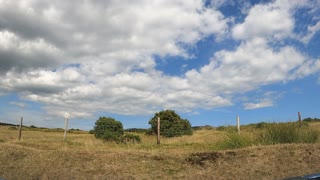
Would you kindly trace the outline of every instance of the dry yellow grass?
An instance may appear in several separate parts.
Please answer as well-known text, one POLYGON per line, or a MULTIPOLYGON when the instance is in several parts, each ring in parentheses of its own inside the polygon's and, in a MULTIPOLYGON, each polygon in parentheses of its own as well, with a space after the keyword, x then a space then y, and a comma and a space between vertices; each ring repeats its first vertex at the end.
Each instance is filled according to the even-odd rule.
POLYGON ((320 144, 299 144, 268 146, 258 146, 229 151, 214 151, 216 143, 226 137, 226 133, 214 130, 203 130, 195 131, 194 135, 167 139, 162 138, 160 146, 156 145, 156 137, 139 134, 142 139, 142 144, 124 144, 106 143, 95 139, 93 135, 87 134, 76 134, 68 133, 67 142, 63 142, 63 133, 34 131, 23 131, 22 140, 17 140, 18 130, 10 130, 6 127, 0 127, 0 178, 9 179, 274 179, 320 172, 320 144), (217 154, 216 158, 209 156, 199 160, 193 153, 204 152, 208 154, 217 154))

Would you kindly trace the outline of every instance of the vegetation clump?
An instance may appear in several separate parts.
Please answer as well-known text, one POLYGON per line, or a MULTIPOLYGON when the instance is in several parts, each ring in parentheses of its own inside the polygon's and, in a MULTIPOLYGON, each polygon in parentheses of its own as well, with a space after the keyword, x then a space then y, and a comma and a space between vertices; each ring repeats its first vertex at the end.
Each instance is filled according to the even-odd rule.
POLYGON ((306 125, 303 127, 299 127, 298 123, 269 123, 268 125, 267 123, 265 130, 261 135, 261 142, 264 144, 274 144, 295 143, 314 143, 318 141, 320 136, 320 132, 314 129, 307 128, 306 125))
POLYGON ((123 126, 121 122, 114 119, 115 118, 107 117, 101 117, 96 121, 94 129, 90 132, 95 135, 95 137, 99 139, 103 139, 105 141, 110 141, 120 143, 130 143, 128 142, 135 143, 139 143, 141 142, 141 138, 137 135, 131 134, 124 134, 124 131, 123 126))
POLYGON ((190 122, 186 119, 183 119, 177 114, 172 110, 164 110, 166 111, 161 111, 155 114, 155 115, 151 120, 150 118, 149 124, 151 125, 151 129, 148 134, 156 134, 157 132, 157 118, 159 117, 161 122, 160 129, 160 134, 165 137, 173 137, 185 135, 192 135, 192 130, 190 122))
POLYGON ((218 152, 200 152, 198 153, 193 153, 189 155, 186 159, 186 161, 192 164, 204 166, 205 162, 215 162, 220 158, 222 157, 222 154, 218 152))
POLYGON ((237 128, 234 126, 219 126, 215 129, 219 131, 224 131, 228 132, 233 133, 237 132, 237 128))
POLYGON ((311 117, 303 119, 304 122, 320 122, 320 118, 309 118, 311 117))
POLYGON ((255 140, 252 138, 246 135, 245 135, 234 133, 233 134, 232 132, 227 134, 227 138, 225 140, 218 142, 217 147, 218 145, 219 149, 234 149, 246 147, 251 146, 255 144, 255 140))
POLYGON ((141 141, 141 140, 140 136, 133 134, 125 134, 121 139, 123 140, 120 140, 124 143, 129 143, 127 142, 135 144, 136 143, 140 143, 141 141))
POLYGON ((115 118, 107 117, 101 117, 95 122, 94 133, 95 137, 99 139, 102 139, 106 141, 119 141, 122 136, 124 133, 123 126, 121 122, 114 119, 115 118))

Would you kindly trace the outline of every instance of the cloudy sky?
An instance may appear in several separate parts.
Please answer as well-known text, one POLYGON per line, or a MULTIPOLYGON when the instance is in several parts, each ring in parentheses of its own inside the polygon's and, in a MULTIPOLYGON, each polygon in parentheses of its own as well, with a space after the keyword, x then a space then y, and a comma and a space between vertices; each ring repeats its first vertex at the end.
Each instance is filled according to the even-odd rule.
POLYGON ((25 124, 50 127, 63 127, 65 113, 70 115, 70 128, 91 129, 98 116, 111 116, 121 121, 125 128, 138 127, 149 128, 148 121, 155 112, 166 109, 172 109, 191 121, 192 125, 235 125, 235 117, 239 115, 242 123, 246 124, 263 121, 292 121, 297 119, 297 112, 301 111, 303 117, 320 117, 320 0, 278 0, 274 1, 256 0, 249 1, 243 0, 133 0, 69 0, 0 0, 0 121, 18 124, 20 116, 24 117, 25 124))

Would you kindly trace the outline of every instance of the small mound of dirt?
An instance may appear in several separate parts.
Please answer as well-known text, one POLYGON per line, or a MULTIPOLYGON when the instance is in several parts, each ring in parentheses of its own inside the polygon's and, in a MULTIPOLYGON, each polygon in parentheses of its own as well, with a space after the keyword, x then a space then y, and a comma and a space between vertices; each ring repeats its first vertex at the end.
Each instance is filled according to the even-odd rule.
POLYGON ((218 152, 200 152, 198 153, 193 153, 189 155, 186 159, 186 161, 192 164, 201 165, 201 166, 205 164, 205 162, 216 162, 221 156, 222 158, 222 154, 218 152))

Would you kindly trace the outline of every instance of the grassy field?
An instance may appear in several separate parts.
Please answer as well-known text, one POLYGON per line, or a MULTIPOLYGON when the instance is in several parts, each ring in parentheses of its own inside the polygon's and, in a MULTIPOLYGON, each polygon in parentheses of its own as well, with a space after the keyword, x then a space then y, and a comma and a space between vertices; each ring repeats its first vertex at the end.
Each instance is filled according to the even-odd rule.
MULTIPOLYGON (((140 134, 143 143, 137 144, 124 144, 108 143, 95 139, 92 134, 78 132, 68 134, 67 141, 63 143, 63 132, 48 132, 44 130, 30 129, 23 131, 22 140, 18 141, 18 130, 5 126, 0 126, 0 177, 8 180, 13 179, 277 179, 314 173, 320 173, 320 142, 307 144, 303 143, 266 145, 254 140, 263 131, 250 126, 242 128, 241 136, 236 136, 226 128, 226 130, 206 129, 194 131, 194 135, 172 138, 161 138, 161 145, 156 145, 156 137, 140 134), (231 143, 235 142, 229 140, 235 137, 235 141, 241 145, 231 143)), ((320 129, 320 123, 311 123, 308 131, 320 129)))

